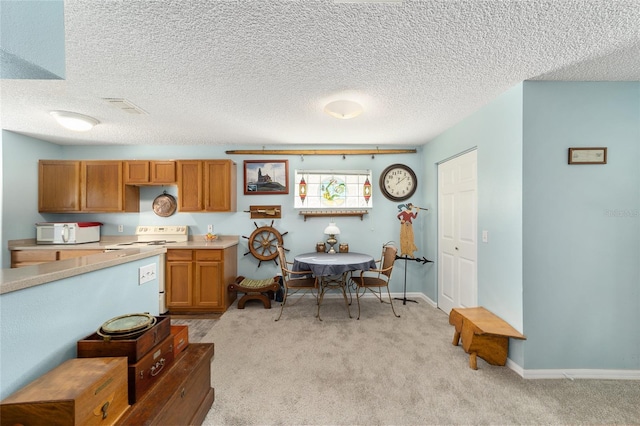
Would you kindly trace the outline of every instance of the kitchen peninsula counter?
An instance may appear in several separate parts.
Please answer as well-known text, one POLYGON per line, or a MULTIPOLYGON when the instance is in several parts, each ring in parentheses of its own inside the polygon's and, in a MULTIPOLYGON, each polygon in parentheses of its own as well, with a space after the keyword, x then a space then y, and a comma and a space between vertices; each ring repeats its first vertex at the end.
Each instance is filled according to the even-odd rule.
MULTIPOLYGON (((12 240, 8 242, 9 251, 14 250, 105 250, 111 246, 135 240, 136 236, 102 236, 100 242, 77 244, 61 244, 57 245, 47 244, 37 244, 35 239, 12 240)), ((213 241, 205 241, 204 236, 194 235, 187 242, 167 243, 162 246, 171 249, 224 249, 239 244, 239 237, 235 235, 221 235, 213 241)), ((144 246, 144 250, 155 246, 144 246)))
POLYGON ((0 294, 12 292, 95 271, 150 257, 166 254, 166 247, 148 247, 142 248, 137 248, 105 252, 74 258, 19 268, 0 269, 0 294))

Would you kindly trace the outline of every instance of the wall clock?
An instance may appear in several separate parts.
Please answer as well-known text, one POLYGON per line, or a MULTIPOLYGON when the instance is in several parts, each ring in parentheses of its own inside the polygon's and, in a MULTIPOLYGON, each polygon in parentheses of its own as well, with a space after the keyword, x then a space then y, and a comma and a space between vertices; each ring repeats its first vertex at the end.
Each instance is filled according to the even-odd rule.
POLYGON ((402 164, 394 164, 387 167, 382 173, 380 177, 380 187, 384 196, 390 200, 395 201, 403 201, 413 196, 417 188, 417 180, 416 175, 410 167, 402 164))

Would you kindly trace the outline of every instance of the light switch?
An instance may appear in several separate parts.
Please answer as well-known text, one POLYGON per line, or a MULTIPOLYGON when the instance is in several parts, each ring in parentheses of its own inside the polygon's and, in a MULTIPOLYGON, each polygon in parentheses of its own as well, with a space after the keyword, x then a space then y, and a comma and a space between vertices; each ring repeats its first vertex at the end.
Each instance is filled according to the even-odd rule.
POLYGON ((483 230, 482 233, 482 241, 483 243, 487 243, 488 241, 488 232, 487 230, 483 230))

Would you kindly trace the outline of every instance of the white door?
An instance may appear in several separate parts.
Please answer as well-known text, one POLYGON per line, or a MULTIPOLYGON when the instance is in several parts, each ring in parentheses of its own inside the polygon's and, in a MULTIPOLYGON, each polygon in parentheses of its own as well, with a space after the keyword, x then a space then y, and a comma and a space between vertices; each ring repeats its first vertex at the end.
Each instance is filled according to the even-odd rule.
POLYGON ((474 150, 438 165, 438 303, 438 307, 448 314, 453 307, 477 307, 477 151, 474 150))

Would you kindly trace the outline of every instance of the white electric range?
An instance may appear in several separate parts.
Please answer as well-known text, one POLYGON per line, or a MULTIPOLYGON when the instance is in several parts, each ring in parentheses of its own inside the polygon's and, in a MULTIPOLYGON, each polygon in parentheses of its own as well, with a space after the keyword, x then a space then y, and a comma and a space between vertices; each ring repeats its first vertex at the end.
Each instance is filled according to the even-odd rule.
MULTIPOLYGON (((129 248, 138 248, 148 246, 163 246, 168 243, 184 242, 188 241, 188 226, 184 225, 168 225, 166 226, 137 226, 135 233, 136 238, 133 240, 104 247, 106 251, 121 250, 129 248)), ((165 265, 163 253, 160 259, 157 278, 159 286, 159 313, 164 315, 168 310, 166 305, 165 284, 164 269, 165 265)))
POLYGON ((147 246, 163 246, 168 243, 184 242, 188 241, 188 226, 184 225, 169 225, 165 226, 137 226, 135 233, 136 238, 130 241, 111 245, 105 247, 106 250, 117 250, 129 248, 133 248, 147 246))

